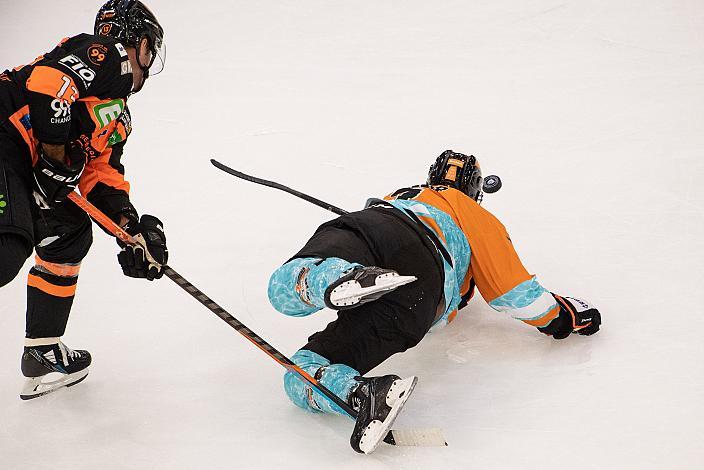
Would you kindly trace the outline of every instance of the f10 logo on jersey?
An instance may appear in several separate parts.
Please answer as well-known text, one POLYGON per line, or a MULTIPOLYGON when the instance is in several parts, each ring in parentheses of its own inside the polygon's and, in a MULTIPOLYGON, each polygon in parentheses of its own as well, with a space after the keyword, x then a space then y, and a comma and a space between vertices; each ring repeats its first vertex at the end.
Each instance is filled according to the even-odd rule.
POLYGON ((90 68, 79 58, 72 54, 60 59, 59 63, 73 71, 82 81, 86 89, 88 88, 95 77, 95 72, 90 68))
POLYGON ((71 117, 71 107, 69 103, 65 100, 61 99, 54 99, 51 103, 51 107, 54 112, 54 117, 51 118, 50 122, 53 124, 63 124, 69 121, 71 117))

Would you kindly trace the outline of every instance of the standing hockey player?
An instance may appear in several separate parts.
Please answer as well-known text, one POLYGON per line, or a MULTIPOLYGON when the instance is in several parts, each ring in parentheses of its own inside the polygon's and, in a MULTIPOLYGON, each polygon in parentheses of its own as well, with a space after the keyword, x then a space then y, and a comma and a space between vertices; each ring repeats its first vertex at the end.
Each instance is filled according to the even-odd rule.
MULTIPOLYGON (((359 412, 350 443, 357 452, 371 452, 385 435, 413 388, 415 377, 403 380, 394 375, 367 378, 362 376, 391 356, 415 346, 433 326, 451 322, 472 296, 476 287, 491 307, 535 327, 541 332, 556 339, 565 339, 572 333, 590 335, 598 331, 601 320, 599 311, 584 300, 551 294, 523 266, 503 225, 481 205, 483 177, 476 158, 448 150, 439 156, 430 168, 426 185, 401 189, 381 200, 372 200, 367 209, 345 215, 321 225, 304 247, 271 276, 268 291, 270 302, 279 312, 292 316, 307 316, 325 307, 339 310, 337 319, 309 338, 309 342, 291 358, 295 363, 359 412)), ((291 372, 284 376, 285 391, 296 406, 311 411, 343 414, 342 410, 291 372)))
POLYGON ((151 279, 160 278, 168 256, 162 224, 155 216, 139 215, 129 200, 129 187, 121 160, 124 145, 131 131, 130 115, 126 103, 131 94, 141 90, 148 76, 160 71, 163 66, 163 30, 150 10, 138 0, 111 0, 101 8, 96 18, 93 34, 82 34, 62 40, 54 50, 41 56, 29 65, 21 66, 0 75, 0 287, 15 278, 32 251, 36 251, 35 264, 29 272, 27 286, 26 337, 20 368, 27 379, 20 398, 30 399, 79 382, 87 375, 91 357, 86 350, 70 350, 61 342, 75 294, 80 265, 92 243, 90 218, 66 197, 78 186, 82 194, 109 217, 142 242, 143 249, 124 246, 117 258, 126 276, 151 279), (146 261, 145 250, 160 264, 150 264, 146 261))

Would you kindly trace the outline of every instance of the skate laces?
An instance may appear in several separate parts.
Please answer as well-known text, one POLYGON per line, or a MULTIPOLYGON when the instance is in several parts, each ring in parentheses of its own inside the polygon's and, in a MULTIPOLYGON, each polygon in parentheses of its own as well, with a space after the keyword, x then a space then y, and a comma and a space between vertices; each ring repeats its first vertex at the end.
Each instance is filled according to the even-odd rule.
POLYGON ((68 357, 72 360, 76 360, 80 357, 80 353, 77 352, 73 350, 60 341, 58 344, 63 356, 64 356, 64 362, 68 364, 68 357))

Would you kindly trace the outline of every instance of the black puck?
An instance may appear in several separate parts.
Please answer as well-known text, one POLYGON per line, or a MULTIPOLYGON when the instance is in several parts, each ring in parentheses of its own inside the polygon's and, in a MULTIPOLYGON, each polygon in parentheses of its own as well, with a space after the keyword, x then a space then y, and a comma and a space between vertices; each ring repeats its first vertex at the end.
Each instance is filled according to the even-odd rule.
POLYGON ((483 191, 487 193, 494 193, 501 189, 502 185, 501 179, 495 175, 490 175, 484 178, 483 187, 483 191))

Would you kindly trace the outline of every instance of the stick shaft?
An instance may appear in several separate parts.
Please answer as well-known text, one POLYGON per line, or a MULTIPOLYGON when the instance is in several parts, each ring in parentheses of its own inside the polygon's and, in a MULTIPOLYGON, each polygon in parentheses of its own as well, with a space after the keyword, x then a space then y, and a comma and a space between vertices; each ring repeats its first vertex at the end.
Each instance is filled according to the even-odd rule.
MULTIPOLYGON (((251 330, 220 306, 169 266, 163 265, 166 276, 248 340, 289 371, 296 373, 303 379, 336 404, 353 418, 357 418, 357 413, 344 401, 277 350, 262 338, 251 330)), ((93 219, 116 237, 125 243, 133 245, 137 243, 135 239, 88 201, 73 191, 68 198, 82 209, 93 219)))
POLYGON ((348 212, 331 204, 301 192, 279 183, 248 175, 232 168, 217 161, 218 160, 210 159, 211 163, 217 168, 227 173, 247 181, 274 188, 286 192, 339 215, 347 214, 348 212))

